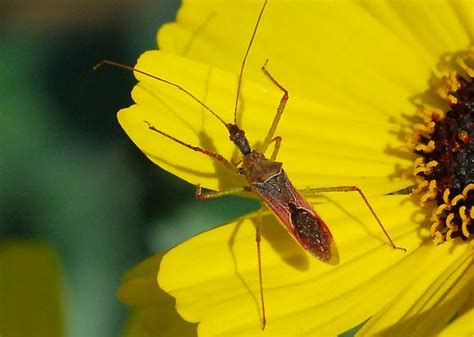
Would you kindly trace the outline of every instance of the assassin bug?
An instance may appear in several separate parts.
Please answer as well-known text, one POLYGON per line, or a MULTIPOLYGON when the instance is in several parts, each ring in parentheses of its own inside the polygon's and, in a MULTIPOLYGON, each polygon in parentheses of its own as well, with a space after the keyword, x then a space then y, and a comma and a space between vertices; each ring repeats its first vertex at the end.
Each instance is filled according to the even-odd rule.
MULTIPOLYGON (((247 48, 242 61, 238 79, 234 110, 234 117, 232 123, 227 122, 198 98, 180 85, 129 66, 112 61, 104 60, 93 68, 95 69, 105 64, 111 65, 144 75, 172 86, 189 96, 215 117, 228 130, 229 138, 235 145, 243 156, 239 164, 232 163, 218 153, 196 146, 187 143, 157 128, 147 121, 143 121, 148 129, 161 135, 190 149, 204 154, 214 159, 236 174, 244 175, 249 185, 223 191, 214 191, 202 192, 200 185, 196 185, 196 199, 207 199, 245 192, 254 192, 273 213, 302 247, 316 257, 325 262, 338 263, 338 255, 332 235, 327 226, 303 195, 325 192, 357 192, 373 216, 394 249, 404 249, 395 245, 362 190, 356 186, 342 186, 315 188, 310 188, 300 192, 292 184, 282 167, 282 163, 276 161, 282 138, 274 135, 289 97, 288 91, 283 87, 267 69, 267 61, 261 68, 263 74, 283 93, 273 121, 265 138, 259 149, 252 149, 244 131, 238 126, 237 119, 238 102, 245 65, 267 3, 265 0, 261 9, 247 48), (265 157, 265 152, 273 142, 274 148, 270 158, 265 157)), ((261 310, 262 330, 266 323, 261 263, 260 240, 260 231, 257 225, 256 239, 258 259, 261 310)))

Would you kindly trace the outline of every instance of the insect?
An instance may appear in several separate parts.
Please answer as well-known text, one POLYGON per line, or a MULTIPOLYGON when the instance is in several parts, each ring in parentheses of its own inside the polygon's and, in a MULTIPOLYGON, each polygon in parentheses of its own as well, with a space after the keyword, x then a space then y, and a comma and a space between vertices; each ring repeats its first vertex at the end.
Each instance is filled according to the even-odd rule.
MULTIPOLYGON (((283 168, 283 164, 276 160, 283 139, 275 134, 290 94, 267 69, 267 61, 261 68, 264 75, 280 90, 282 94, 275 116, 264 140, 258 149, 251 147, 244 131, 239 126, 237 122, 237 110, 241 85, 247 59, 267 3, 265 0, 259 14, 241 64, 234 107, 233 122, 228 122, 198 98, 180 85, 129 66, 112 61, 105 60, 94 67, 97 68, 104 64, 115 66, 134 72, 139 73, 174 87, 190 97, 216 118, 228 131, 230 140, 235 144, 242 156, 242 160, 237 164, 231 162, 218 153, 196 146, 187 143, 157 128, 147 121, 143 121, 148 129, 161 135, 190 149, 201 153, 217 161, 236 174, 245 176, 248 185, 223 191, 214 191, 202 192, 200 185, 196 185, 196 198, 201 199, 207 199, 245 192, 254 192, 286 228, 289 232, 303 248, 322 261, 338 263, 338 254, 330 230, 303 195, 324 192, 357 192, 383 231, 393 248, 398 249, 405 249, 396 246, 364 194, 358 186, 341 186, 317 188, 310 188, 300 192, 293 185, 283 168), (269 158, 264 155, 271 144, 275 144, 269 158)), ((257 244, 262 330, 266 324, 261 263, 260 238, 260 230, 257 225, 256 240, 257 244)))

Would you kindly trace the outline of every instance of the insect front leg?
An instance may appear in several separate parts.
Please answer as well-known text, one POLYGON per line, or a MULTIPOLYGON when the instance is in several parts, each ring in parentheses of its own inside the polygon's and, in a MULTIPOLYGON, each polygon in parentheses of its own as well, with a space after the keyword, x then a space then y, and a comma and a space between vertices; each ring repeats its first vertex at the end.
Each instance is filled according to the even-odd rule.
POLYGON ((147 121, 144 121, 147 125, 150 130, 168 138, 169 139, 182 145, 194 151, 199 152, 212 158, 220 163, 229 170, 234 173, 240 174, 240 169, 235 165, 230 162, 221 155, 215 152, 196 146, 194 146, 183 141, 160 130, 155 128, 152 124, 147 121))
POLYGON ((394 249, 402 250, 406 252, 406 248, 396 246, 379 218, 363 192, 358 186, 336 186, 332 187, 308 188, 301 190, 302 195, 313 195, 318 193, 333 192, 357 192, 360 196, 368 208, 380 227, 390 243, 394 249))
POLYGON ((266 67, 268 60, 266 60, 265 64, 260 68, 263 72, 271 81, 275 85, 284 93, 280 101, 276 114, 274 118, 271 126, 261 147, 261 153, 265 153, 269 145, 274 139, 274 135, 284 110, 289 97, 288 91, 273 77, 266 67))

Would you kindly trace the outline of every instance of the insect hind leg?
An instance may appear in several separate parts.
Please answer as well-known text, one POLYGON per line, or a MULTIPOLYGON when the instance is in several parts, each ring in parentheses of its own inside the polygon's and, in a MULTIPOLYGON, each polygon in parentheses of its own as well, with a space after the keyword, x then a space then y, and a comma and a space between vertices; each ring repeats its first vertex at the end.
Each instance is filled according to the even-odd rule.
POLYGON ((256 228, 255 238, 257 251, 257 258, 259 282, 260 297, 261 311, 261 329, 264 330, 266 325, 266 318, 265 305, 263 287, 263 275, 262 268, 261 245, 261 236, 262 214, 262 208, 260 208, 256 228))
POLYGON ((251 191, 250 187, 246 186, 245 186, 234 188, 229 189, 221 191, 211 191, 203 192, 200 184, 196 184, 198 185, 195 185, 195 195, 196 199, 202 200, 218 198, 223 196, 230 195, 236 195, 243 192, 249 192, 251 191))
POLYGON ((282 91, 283 91, 283 95, 281 99, 271 126, 261 147, 261 153, 265 153, 270 143, 274 140, 274 136, 275 132, 280 120, 286 106, 286 104, 289 98, 288 90, 285 89, 273 76, 266 67, 268 61, 267 59, 265 63, 261 68, 264 74, 269 78, 271 82, 275 85, 282 91))
POLYGON ((395 245, 388 232, 377 215, 374 209, 369 202, 367 198, 363 192, 358 186, 353 185, 351 186, 338 186, 330 187, 308 188, 304 189, 301 191, 303 195, 311 195, 319 193, 332 192, 357 192, 360 196, 375 219, 393 248, 395 249, 402 250, 406 252, 406 249, 395 245))

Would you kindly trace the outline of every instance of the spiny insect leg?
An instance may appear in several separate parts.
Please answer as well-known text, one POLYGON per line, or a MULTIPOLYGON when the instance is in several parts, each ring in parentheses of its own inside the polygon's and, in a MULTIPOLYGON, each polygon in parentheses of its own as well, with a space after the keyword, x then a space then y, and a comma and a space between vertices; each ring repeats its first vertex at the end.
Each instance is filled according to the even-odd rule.
POLYGON ((406 252, 406 249, 402 247, 396 246, 379 218, 363 192, 359 187, 355 186, 335 186, 333 187, 307 188, 302 190, 301 193, 304 195, 309 195, 318 193, 333 192, 357 192, 361 197, 380 227, 394 249, 402 250, 406 252))
POLYGON ((280 101, 277 111, 270 128, 263 143, 262 142, 261 153, 265 153, 269 145, 272 141, 277 127, 285 108, 287 102, 289 97, 288 91, 273 77, 266 67, 268 60, 266 60, 265 64, 260 68, 264 73, 271 81, 275 85, 284 93, 280 101))
POLYGON ((239 174, 239 170, 236 166, 231 163, 221 155, 215 152, 195 146, 189 144, 179 139, 160 130, 155 128, 152 124, 147 121, 144 121, 148 126, 149 129, 162 135, 173 141, 174 141, 190 149, 204 154, 216 160, 223 165, 229 170, 235 173, 239 174))

